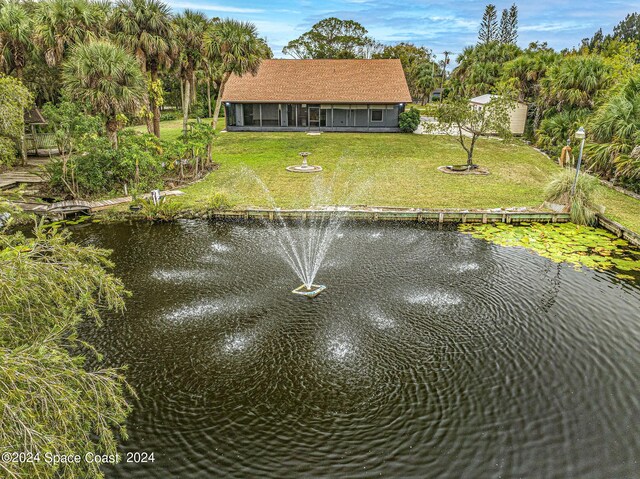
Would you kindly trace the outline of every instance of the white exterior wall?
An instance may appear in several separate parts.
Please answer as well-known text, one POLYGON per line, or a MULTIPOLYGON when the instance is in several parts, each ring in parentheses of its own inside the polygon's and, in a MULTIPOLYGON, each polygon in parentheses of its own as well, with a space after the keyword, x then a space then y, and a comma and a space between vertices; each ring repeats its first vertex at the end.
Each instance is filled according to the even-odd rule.
POLYGON ((514 110, 510 111, 510 130, 512 134, 517 135, 521 135, 524 133, 527 119, 528 106, 523 103, 517 102, 514 110))

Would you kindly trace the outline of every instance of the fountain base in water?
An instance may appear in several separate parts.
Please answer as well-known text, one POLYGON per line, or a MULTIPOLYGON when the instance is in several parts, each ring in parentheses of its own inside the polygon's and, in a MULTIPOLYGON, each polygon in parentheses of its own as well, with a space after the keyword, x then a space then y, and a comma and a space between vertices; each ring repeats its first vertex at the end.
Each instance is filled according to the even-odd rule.
POLYGON ((326 286, 313 284, 308 288, 303 284, 297 288, 292 291, 292 293, 305 296, 309 298, 313 298, 317 296, 326 289, 326 286))

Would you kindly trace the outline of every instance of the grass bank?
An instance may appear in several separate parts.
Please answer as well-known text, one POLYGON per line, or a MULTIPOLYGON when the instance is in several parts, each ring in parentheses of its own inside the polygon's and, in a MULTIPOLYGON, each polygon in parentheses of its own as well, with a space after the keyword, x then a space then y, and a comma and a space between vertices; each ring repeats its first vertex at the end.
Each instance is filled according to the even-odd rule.
MULTIPOLYGON (((466 154, 453 138, 426 135, 388 134, 323 133, 319 136, 309 136, 304 133, 219 133, 214 149, 214 159, 221 167, 201 181, 183 189, 188 194, 178 200, 183 208, 206 208, 216 192, 224 192, 236 207, 257 206, 271 206, 271 196, 277 206, 285 208, 308 207, 314 204, 340 204, 430 208, 464 208, 539 207, 544 199, 544 187, 560 168, 544 156, 518 140, 509 144, 493 139, 479 140, 476 151, 476 162, 489 169, 491 174, 487 176, 466 176, 448 175, 437 171, 437 166, 464 163, 466 154), (309 163, 323 166, 323 172, 310 175, 287 172, 284 167, 301 162, 298 152, 310 151, 309 163)), ((640 202, 602 185, 600 192, 607 216, 636 231, 640 231, 640 202)), ((180 134, 181 120, 163 122, 163 137, 174 138, 180 134)))

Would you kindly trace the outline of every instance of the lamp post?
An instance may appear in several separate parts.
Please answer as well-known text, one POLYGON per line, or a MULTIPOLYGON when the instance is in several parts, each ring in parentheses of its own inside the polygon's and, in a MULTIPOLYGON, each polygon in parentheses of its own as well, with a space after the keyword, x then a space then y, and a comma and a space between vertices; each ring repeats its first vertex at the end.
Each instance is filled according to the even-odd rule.
POLYGON ((580 171, 581 164, 586 134, 584 128, 580 127, 575 134, 575 138, 581 141, 579 156, 577 165, 575 178, 572 187, 571 192, 571 196, 574 196, 577 182, 580 171))

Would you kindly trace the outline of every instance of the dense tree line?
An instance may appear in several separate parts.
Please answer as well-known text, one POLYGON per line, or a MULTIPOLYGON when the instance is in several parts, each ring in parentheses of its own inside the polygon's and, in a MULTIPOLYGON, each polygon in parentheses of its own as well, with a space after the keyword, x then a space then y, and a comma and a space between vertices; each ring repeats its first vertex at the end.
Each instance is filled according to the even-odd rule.
POLYGON ((186 123, 191 107, 209 104, 200 114, 211 109, 211 94, 222 87, 230 71, 240 74, 255 71, 260 59, 271 57, 272 53, 253 24, 227 19, 208 19, 204 14, 188 10, 174 16, 167 5, 158 0, 123 0, 113 3, 85 0, 46 0, 39 2, 27 0, 0 0, 0 67, 4 73, 20 79, 32 93, 37 104, 59 101, 72 95, 76 101, 87 105, 91 113, 104 115, 110 134, 116 131, 116 118, 120 113, 135 116, 147 123, 149 132, 159 136, 161 108, 164 102, 165 85, 178 88, 180 94, 174 97, 182 108, 186 123), (208 85, 206 99, 198 102, 197 91, 208 85))
MULTIPOLYGON (((583 40, 579 48, 558 52, 548 47, 546 43, 532 43, 525 49, 521 49, 512 42, 506 42, 500 33, 495 6, 489 5, 485 11, 477 45, 465 48, 457 59, 457 64, 448 81, 451 99, 466 98, 487 93, 508 95, 529 105, 529 118, 526 136, 539 147, 553 155, 558 155, 567 142, 572 142, 575 131, 582 125, 587 131, 587 145, 584 158, 587 168, 607 179, 616 181, 629 188, 640 191, 640 95, 637 88, 640 78, 640 15, 636 13, 629 15, 615 27, 611 34, 604 35, 600 29, 591 39, 583 40)), ((510 19, 508 10, 503 16, 502 26, 510 19)), ((517 21, 517 9, 514 14, 517 21)))

